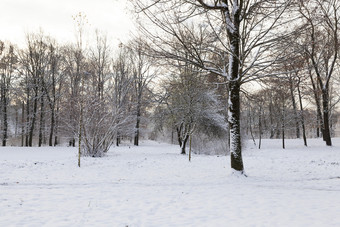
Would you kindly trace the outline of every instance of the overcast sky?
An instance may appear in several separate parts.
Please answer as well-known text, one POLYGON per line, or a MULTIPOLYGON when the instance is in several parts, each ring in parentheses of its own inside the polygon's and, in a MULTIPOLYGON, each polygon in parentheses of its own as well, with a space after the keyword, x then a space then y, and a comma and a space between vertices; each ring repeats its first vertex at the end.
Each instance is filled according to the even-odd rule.
POLYGON ((25 41, 25 33, 36 32, 42 27, 45 34, 52 36, 61 42, 75 42, 75 24, 72 17, 80 12, 86 13, 89 25, 87 29, 88 33, 93 35, 96 28, 107 33, 109 40, 117 44, 120 40, 124 41, 133 29, 132 22, 129 15, 129 12, 126 8, 126 0, 1 0, 0 27, 0 40, 7 40, 19 45, 23 45, 25 41))

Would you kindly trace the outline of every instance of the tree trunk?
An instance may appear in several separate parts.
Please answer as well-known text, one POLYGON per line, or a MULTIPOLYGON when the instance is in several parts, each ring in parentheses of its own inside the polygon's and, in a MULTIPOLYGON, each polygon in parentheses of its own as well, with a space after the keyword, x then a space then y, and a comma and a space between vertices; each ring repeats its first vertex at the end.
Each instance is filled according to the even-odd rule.
POLYGON ((27 98, 26 109, 26 118, 25 133, 25 146, 28 147, 29 145, 29 137, 28 130, 30 123, 31 125, 30 118, 30 105, 29 98, 27 98))
POLYGON ((24 145, 24 141, 25 129, 24 125, 25 127, 25 119, 24 121, 25 117, 24 119, 25 115, 24 117, 25 110, 25 106, 23 101, 22 104, 22 109, 21 124, 21 144, 22 148, 24 145))
POLYGON ((299 82, 297 86, 298 92, 298 93, 300 108, 301 113, 300 111, 301 122, 302 130, 303 135, 304 145, 307 146, 307 142, 305 128, 304 115, 303 111, 302 98, 300 90, 300 85, 299 87, 300 82, 300 78, 299 81, 299 82))
POLYGON ((121 141, 120 135, 119 132, 117 132, 116 145, 118 147, 121 141))
POLYGON ((49 142, 49 146, 53 146, 53 136, 55 124, 55 119, 54 104, 53 107, 51 110, 51 123, 50 127, 49 142))
POLYGON ((273 121, 273 112, 272 101, 270 101, 269 107, 270 123, 270 139, 273 139, 274 138, 274 134, 273 121))
POLYGON ((182 125, 181 124, 180 128, 176 127, 177 136, 178 142, 180 147, 182 147, 181 132, 182 125))
POLYGON ((57 106, 56 112, 57 111, 55 115, 55 131, 54 136, 55 134, 54 141, 54 146, 57 146, 59 142, 58 139, 58 135, 59 119, 59 103, 58 101, 57 106))
POLYGON ((188 140, 189 136, 190 135, 186 135, 184 139, 182 140, 181 149, 181 154, 184 154, 185 156, 186 152, 186 144, 188 140))
POLYGON ((284 114, 285 116, 284 110, 283 108, 282 117, 282 148, 285 149, 285 118, 284 114))
POLYGON ((28 146, 32 147, 33 141, 34 128, 36 119, 37 111, 38 94, 38 92, 36 89, 35 94, 33 108, 32 119, 30 123, 29 133, 29 137, 28 146))
POLYGON ((18 130, 19 124, 19 109, 15 109, 15 137, 14 138, 16 139, 18 135, 18 131, 20 130, 18 130))
POLYGON ((262 132, 262 122, 261 124, 262 120, 261 121, 262 110, 261 106, 260 104, 259 117, 259 124, 258 122, 259 126, 259 144, 258 149, 261 149, 262 132))
POLYGON ((231 163, 231 168, 237 171, 243 172, 244 169, 243 164, 241 149, 241 145, 240 124, 240 86, 238 81, 233 81, 233 80, 228 84, 230 84, 229 109, 229 117, 230 135, 231 139, 230 143, 231 163))
POLYGON ((134 145, 137 146, 139 145, 139 133, 140 123, 141 111, 140 102, 139 100, 137 106, 137 110, 136 117, 137 115, 136 124, 134 141, 134 145))
POLYGON ((329 123, 329 108, 328 103, 329 105, 329 100, 328 88, 324 88, 323 90, 322 88, 322 94, 323 100, 322 105, 323 103, 323 112, 324 134, 323 132, 324 137, 323 137, 325 141, 327 146, 332 146, 330 130, 329 123))
POLYGON ((40 116, 39 133, 38 146, 41 147, 43 141, 43 137, 44 123, 44 95, 43 93, 40 99, 40 116))
POLYGON ((239 66, 239 50, 240 42, 239 31, 240 15, 236 12, 233 19, 235 27, 234 31, 229 31, 228 34, 230 42, 231 54, 230 52, 229 61, 229 117, 230 135, 231 139, 230 144, 231 164, 231 168, 243 174, 244 169, 242 157, 241 141, 240 126, 240 89, 239 66))
POLYGON ((3 92, 2 102, 3 106, 3 131, 2 146, 6 146, 8 134, 8 116, 7 109, 8 101, 6 93, 8 93, 5 91, 6 87, 3 92))
POLYGON ((189 138, 189 163, 191 161, 191 157, 192 147, 192 135, 190 135, 189 138))

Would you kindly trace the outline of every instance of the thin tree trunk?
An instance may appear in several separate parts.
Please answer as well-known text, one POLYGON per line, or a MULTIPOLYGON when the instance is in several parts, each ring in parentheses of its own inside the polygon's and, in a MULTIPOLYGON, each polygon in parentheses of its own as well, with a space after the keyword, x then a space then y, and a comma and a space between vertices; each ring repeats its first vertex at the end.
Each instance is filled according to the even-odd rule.
POLYGON ((121 141, 120 135, 119 132, 117 132, 116 145, 118 147, 121 141))
POLYGON ((191 158, 192 146, 192 136, 190 133, 189 140, 189 162, 191 162, 191 158))
POLYGON ((29 138, 28 129, 30 124, 31 124, 30 118, 29 114, 30 116, 30 107, 29 98, 27 98, 26 111, 26 118, 25 133, 25 146, 28 147, 29 145, 29 138))
POLYGON ((52 109, 51 116, 51 123, 50 127, 49 142, 49 146, 53 146, 53 136, 55 124, 54 109, 52 109))
POLYGON ((34 129, 36 118, 37 112, 38 92, 36 89, 35 94, 33 108, 32 118, 29 131, 29 137, 28 146, 32 147, 33 141, 33 137, 34 129))
POLYGON ((273 121, 273 112, 272 101, 270 101, 269 107, 270 123, 270 139, 273 139, 274 138, 274 134, 273 121))
POLYGON ((54 135, 55 133, 54 142, 54 146, 57 146, 59 142, 58 140, 58 136, 59 120, 59 102, 57 102, 57 107, 56 111, 57 111, 55 115, 55 131, 54 135))
POLYGON ((281 126, 282 132, 282 148, 285 149, 285 104, 283 100, 282 105, 282 120, 281 118, 282 122, 282 128, 281 126))
POLYGON ((177 136, 178 142, 180 147, 182 147, 181 132, 182 125, 181 124, 180 128, 176 127, 177 136))
POLYGON ((19 120, 19 109, 16 109, 15 112, 15 140, 17 138, 18 134, 19 120))
POLYGON ((22 101, 22 109, 21 124, 21 144, 22 148, 24 146, 24 142, 25 128, 25 119, 24 121, 25 117, 24 119, 25 108, 24 101, 22 101))
POLYGON ((41 147, 43 141, 43 137, 44 123, 44 95, 42 92, 42 95, 40 99, 40 116, 39 133, 38 146, 41 147))
POLYGON ((328 98, 329 98, 328 92, 328 88, 326 88, 322 90, 323 102, 323 114, 324 132, 324 139, 326 143, 327 146, 332 146, 330 130, 329 123, 329 108, 328 104, 329 104, 328 98))
POLYGON ((8 137, 8 119, 7 106, 8 104, 6 92, 6 87, 3 91, 2 104, 3 102, 3 131, 2 146, 6 146, 7 141, 8 137))
POLYGON ((301 121, 302 131, 303 135, 304 145, 307 146, 307 142, 306 135, 305 126, 304 115, 303 111, 302 98, 300 90, 300 80, 299 78, 299 82, 297 86, 299 99, 300 109, 300 113, 301 121))
POLYGON ((139 99, 137 106, 137 114, 136 125, 134 141, 134 145, 137 146, 139 145, 139 140, 140 122, 141 112, 140 101, 139 99))
POLYGON ((261 124, 262 120, 261 118, 262 114, 262 108, 260 104, 259 119, 259 144, 258 149, 261 149, 262 132, 262 122, 261 124))

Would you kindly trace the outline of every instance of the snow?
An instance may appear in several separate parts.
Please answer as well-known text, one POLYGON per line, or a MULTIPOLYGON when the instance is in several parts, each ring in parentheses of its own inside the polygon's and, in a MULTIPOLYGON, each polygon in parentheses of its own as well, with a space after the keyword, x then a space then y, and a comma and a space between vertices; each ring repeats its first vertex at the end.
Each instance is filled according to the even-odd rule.
POLYGON ((188 157, 180 154, 179 146, 164 144, 145 140, 139 147, 127 146, 115 147, 110 150, 107 156, 100 158, 82 157, 82 168, 77 168, 77 148, 59 147, 30 148, 0 147, 0 226, 158 226, 313 226, 340 226, 340 137, 332 141, 334 146, 326 147, 320 139, 308 140, 309 147, 304 147, 302 140, 286 140, 286 150, 281 149, 281 140, 262 140, 262 150, 256 149, 251 141, 244 146, 243 158, 247 177, 232 174, 229 156, 215 156, 193 155, 192 162, 188 162, 188 157))

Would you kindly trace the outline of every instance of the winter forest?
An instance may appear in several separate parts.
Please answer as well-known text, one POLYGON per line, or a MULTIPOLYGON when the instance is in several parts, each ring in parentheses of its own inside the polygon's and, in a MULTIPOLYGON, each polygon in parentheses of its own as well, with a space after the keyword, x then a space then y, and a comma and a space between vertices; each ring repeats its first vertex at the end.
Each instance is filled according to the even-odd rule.
POLYGON ((340 111, 340 2, 335 0, 129 0, 129 7, 135 28, 128 40, 114 46, 103 31, 90 27, 86 12, 72 15, 75 37, 74 42, 63 42, 41 30, 23 33, 26 42, 22 45, 0 38, 0 136, 2 148, 0 148, 0 190, 5 190, 0 197, 1 210, 11 208, 0 216, 0 225, 13 226, 31 225, 66 226, 226 226, 322 226, 338 226, 340 222, 337 212, 340 207, 340 111), (52 207, 65 202, 68 206, 54 210, 52 207), (81 210, 80 214, 72 213, 71 210, 81 210), (38 216, 31 216, 32 212, 39 212, 38 216), (20 212, 14 215, 11 209, 20 212))

